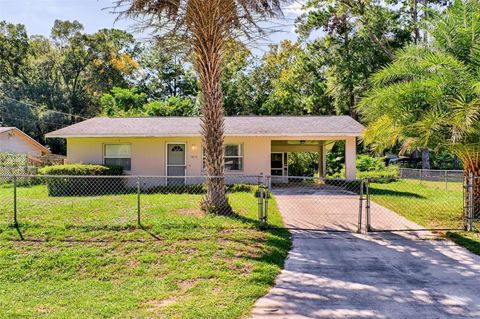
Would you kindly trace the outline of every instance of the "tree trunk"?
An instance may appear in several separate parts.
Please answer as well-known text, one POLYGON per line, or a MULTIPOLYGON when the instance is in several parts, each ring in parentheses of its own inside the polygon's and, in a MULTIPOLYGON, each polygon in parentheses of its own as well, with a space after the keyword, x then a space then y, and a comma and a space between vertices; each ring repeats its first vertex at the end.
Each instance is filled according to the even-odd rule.
POLYGON ((224 120, 223 97, 221 85, 221 78, 223 67, 223 54, 225 43, 225 34, 222 25, 218 23, 221 14, 218 10, 219 0, 212 1, 191 1, 193 15, 190 28, 195 38, 193 42, 195 62, 195 66, 199 79, 202 97, 201 114, 201 127, 202 139, 205 155, 206 181, 207 193, 202 203, 202 209, 208 212, 225 215, 232 213, 226 194, 226 188, 224 176, 224 120))
POLYGON ((467 179, 471 172, 473 176, 473 210, 474 218, 480 219, 480 161, 472 161, 470 157, 467 161, 462 157, 462 161, 464 165, 464 173, 467 179))
POLYGON ((413 28, 414 36, 414 43, 415 45, 418 44, 420 33, 418 25, 418 0, 412 0, 412 4, 411 11, 413 28))
POLYGON ((455 170, 459 170, 460 168, 460 162, 458 156, 454 155, 453 162, 453 169, 455 170))
POLYGON ((422 153, 421 151, 422 157, 422 169, 430 169, 430 152, 428 148, 422 148, 422 153))

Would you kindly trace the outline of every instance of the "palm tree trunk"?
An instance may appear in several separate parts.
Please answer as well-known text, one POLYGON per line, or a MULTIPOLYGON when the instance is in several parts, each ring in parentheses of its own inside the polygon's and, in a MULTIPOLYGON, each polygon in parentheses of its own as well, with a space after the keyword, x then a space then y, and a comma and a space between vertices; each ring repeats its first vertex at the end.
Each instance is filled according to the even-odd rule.
POLYGON ((480 218, 480 145, 468 145, 464 146, 456 146, 453 150, 454 152, 462 162, 464 174, 467 178, 471 173, 474 177, 473 190, 473 198, 474 214, 475 218, 480 218))
POLYGON ((230 214, 232 211, 227 199, 224 175, 224 118, 223 97, 221 85, 221 78, 223 67, 223 54, 225 42, 225 37, 222 30, 222 25, 218 25, 216 21, 219 17, 211 13, 218 13, 218 0, 210 1, 191 1, 192 6, 196 6, 192 10, 196 15, 192 20, 195 39, 194 48, 195 65, 199 79, 202 97, 201 114, 202 141, 205 153, 205 160, 207 193, 202 203, 202 209, 217 214, 230 214))

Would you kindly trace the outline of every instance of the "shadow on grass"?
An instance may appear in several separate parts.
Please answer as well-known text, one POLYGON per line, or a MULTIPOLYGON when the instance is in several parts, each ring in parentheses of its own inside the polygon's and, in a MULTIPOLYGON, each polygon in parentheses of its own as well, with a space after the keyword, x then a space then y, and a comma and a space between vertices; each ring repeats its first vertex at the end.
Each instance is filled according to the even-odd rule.
POLYGON ((464 247, 471 252, 475 254, 480 255, 480 237, 476 238, 478 239, 473 239, 473 234, 477 234, 478 236, 478 233, 472 233, 469 235, 467 235, 461 232, 455 232, 449 231, 446 233, 446 237, 450 239, 459 245, 463 246, 464 247))
POLYGON ((402 191, 398 191, 385 189, 380 189, 373 186, 374 187, 370 187, 370 194, 373 195, 393 196, 411 198, 422 199, 427 198, 423 196, 416 193, 402 191))

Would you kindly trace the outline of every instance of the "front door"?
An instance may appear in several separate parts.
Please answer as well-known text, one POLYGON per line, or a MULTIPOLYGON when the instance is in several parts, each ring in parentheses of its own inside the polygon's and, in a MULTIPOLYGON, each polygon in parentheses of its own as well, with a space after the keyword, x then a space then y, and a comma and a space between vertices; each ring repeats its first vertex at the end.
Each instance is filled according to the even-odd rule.
POLYGON ((287 177, 288 175, 288 153, 280 152, 273 152, 275 153, 271 153, 271 173, 272 179, 276 182, 286 182, 289 180, 286 178, 280 178, 283 177, 287 177))
POLYGON ((186 145, 182 143, 167 143, 167 159, 166 163, 167 179, 167 185, 181 185, 185 184, 186 168, 186 145))

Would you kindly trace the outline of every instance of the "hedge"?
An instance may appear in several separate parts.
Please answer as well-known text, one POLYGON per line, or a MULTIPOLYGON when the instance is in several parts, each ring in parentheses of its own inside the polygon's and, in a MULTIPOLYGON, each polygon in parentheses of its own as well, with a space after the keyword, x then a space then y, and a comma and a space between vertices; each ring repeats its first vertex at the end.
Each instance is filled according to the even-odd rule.
POLYGON ((39 174, 44 175, 58 175, 58 177, 45 177, 45 181, 47 185, 49 196, 93 196, 122 193, 127 190, 127 184, 125 178, 114 177, 110 178, 102 177, 97 178, 93 177, 64 177, 67 176, 118 176, 123 174, 123 168, 116 166, 110 166, 87 164, 71 164, 67 165, 55 165, 45 167, 39 170, 39 174))
POLYGON ((122 175, 123 171, 122 167, 118 166, 110 166, 90 164, 68 164, 66 165, 57 165, 47 166, 38 170, 39 174, 44 175, 64 175, 87 176, 106 176, 122 175))

